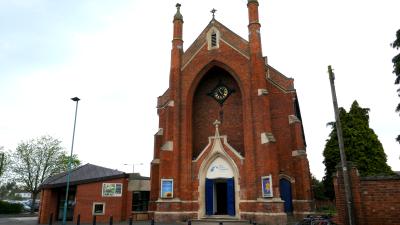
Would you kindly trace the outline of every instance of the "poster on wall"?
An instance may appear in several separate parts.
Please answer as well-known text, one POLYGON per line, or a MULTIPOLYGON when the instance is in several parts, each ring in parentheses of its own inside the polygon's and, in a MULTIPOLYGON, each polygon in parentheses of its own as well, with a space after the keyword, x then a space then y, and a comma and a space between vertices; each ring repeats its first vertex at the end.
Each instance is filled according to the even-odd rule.
POLYGON ((263 197, 273 197, 272 184, 272 178, 270 174, 269 176, 265 176, 261 177, 262 185, 262 191, 263 197))
POLYGON ((161 198, 173 198, 173 179, 161 179, 161 198))
POLYGON ((115 197, 122 196, 122 183, 103 183, 102 190, 102 196, 105 197, 115 197))

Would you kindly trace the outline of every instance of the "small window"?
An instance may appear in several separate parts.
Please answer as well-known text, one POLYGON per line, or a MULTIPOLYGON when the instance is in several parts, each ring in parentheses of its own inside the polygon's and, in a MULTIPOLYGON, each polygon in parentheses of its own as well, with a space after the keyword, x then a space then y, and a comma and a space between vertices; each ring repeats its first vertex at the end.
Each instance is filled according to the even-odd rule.
POLYGON ((220 37, 220 33, 216 28, 212 28, 207 32, 207 36, 208 50, 216 49, 219 48, 220 37))
POLYGON ((105 203, 95 202, 93 204, 93 209, 92 214, 95 215, 104 215, 105 213, 105 203))
POLYGON ((217 35, 214 31, 211 35, 211 47, 216 47, 217 45, 217 35))
POLYGON ((103 183, 102 192, 102 196, 105 197, 118 197, 122 196, 122 183, 103 183))

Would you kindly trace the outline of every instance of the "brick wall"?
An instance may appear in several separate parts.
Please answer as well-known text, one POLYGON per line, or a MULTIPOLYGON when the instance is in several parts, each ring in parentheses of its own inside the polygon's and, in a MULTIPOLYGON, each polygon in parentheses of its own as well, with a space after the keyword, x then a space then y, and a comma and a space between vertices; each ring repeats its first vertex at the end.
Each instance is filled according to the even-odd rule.
MULTIPOLYGON (((355 219, 355 224, 364 225, 389 225, 400 224, 399 220, 400 210, 400 176, 386 176, 364 177, 360 177, 356 168, 356 167, 350 164, 349 166, 349 172, 351 187, 353 198, 353 211, 355 219)), ((337 220, 338 224, 348 224, 347 214, 347 210, 345 202, 343 179, 341 168, 339 168, 337 174, 334 178, 335 193, 336 197, 337 220)))
POLYGON ((113 220, 116 222, 126 220, 127 206, 127 190, 128 184, 126 178, 119 178, 121 179, 116 179, 85 184, 78 185, 76 195, 76 203, 74 211, 74 222, 79 214, 81 215, 81 223, 91 223, 93 216, 92 211, 94 202, 105 202, 105 214, 97 216, 96 219, 97 222, 108 222, 110 216, 113 216, 113 220), (102 197, 102 183, 123 183, 123 189, 122 196, 118 197, 102 197))
POLYGON ((52 218, 53 222, 56 218, 57 214, 57 192, 53 189, 42 189, 41 194, 41 201, 40 205, 38 219, 39 217, 39 224, 45 224, 49 222, 52 213, 52 218))

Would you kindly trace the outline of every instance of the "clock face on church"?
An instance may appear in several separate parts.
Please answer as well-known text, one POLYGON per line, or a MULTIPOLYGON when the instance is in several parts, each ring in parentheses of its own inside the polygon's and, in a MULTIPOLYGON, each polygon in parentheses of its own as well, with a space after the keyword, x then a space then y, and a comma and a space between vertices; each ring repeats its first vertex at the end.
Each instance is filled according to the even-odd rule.
POLYGON ((222 105, 224 102, 229 96, 233 91, 234 90, 232 90, 226 86, 222 84, 218 84, 215 88, 208 93, 209 96, 213 97, 216 101, 222 105))
POLYGON ((214 91, 213 95, 216 100, 222 100, 227 98, 228 94, 229 91, 228 91, 227 87, 223 86, 218 86, 220 87, 217 87, 214 91))

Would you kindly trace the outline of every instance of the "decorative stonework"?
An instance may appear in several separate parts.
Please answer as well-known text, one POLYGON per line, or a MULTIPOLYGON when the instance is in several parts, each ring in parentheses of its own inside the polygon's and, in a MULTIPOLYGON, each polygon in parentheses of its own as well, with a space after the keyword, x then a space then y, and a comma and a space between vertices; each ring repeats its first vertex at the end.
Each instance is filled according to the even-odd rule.
POLYGON ((296 116, 294 115, 293 115, 289 115, 288 117, 289 121, 289 124, 298 123, 296 122, 301 123, 300 119, 296 116))
POLYGON ((276 142, 276 140, 272 133, 268 132, 264 132, 262 133, 261 134, 261 144, 266 144, 272 142, 276 142))
POLYGON ((267 95, 268 94, 268 90, 266 89, 258 89, 258 96, 267 95))
POLYGON ((280 173, 279 175, 279 179, 283 179, 282 178, 287 180, 291 182, 289 183, 295 183, 295 178, 292 177, 286 174, 280 173))
POLYGON ((160 162, 160 161, 157 157, 155 160, 154 158, 151 162, 151 164, 159 164, 160 162))
POLYGON ((292 150, 292 155, 293 157, 298 156, 306 156, 307 155, 305 150, 294 150, 293 152, 292 150))
POLYGON ((208 46, 208 50, 218 49, 219 47, 220 38, 220 34, 219 30, 215 27, 212 27, 207 33, 207 37, 206 35, 208 46))
POLYGON ((173 149, 173 141, 168 141, 166 142, 165 142, 163 146, 162 145, 161 150, 166 151, 172 151, 173 149))
POLYGON ((163 134, 163 128, 159 128, 159 129, 156 134, 158 136, 162 136, 163 134))
POLYGON ((170 100, 167 104, 167 106, 172 107, 174 107, 174 100, 170 100))
MULTIPOLYGON (((224 178, 233 177, 234 181, 235 203, 235 210, 236 214, 233 218, 240 219, 240 212, 239 205, 240 199, 239 195, 240 191, 240 183, 239 181, 240 177, 239 173, 239 169, 236 164, 232 157, 227 153, 227 150, 231 150, 240 160, 244 159, 235 150, 227 145, 226 140, 226 135, 220 136, 219 129, 220 121, 217 120, 213 123, 215 127, 215 135, 209 138, 211 147, 208 151, 204 151, 200 154, 198 158, 203 158, 204 153, 204 159, 203 159, 199 168, 198 178, 199 182, 198 190, 199 196, 198 200, 199 204, 199 210, 198 214, 199 218, 203 218, 207 217, 205 210, 205 182, 206 178, 216 179, 217 178, 224 178), (224 148, 228 146, 228 149, 224 148), (214 171, 219 170, 221 171, 214 171)), ((197 163, 197 160, 192 161, 197 163)))

